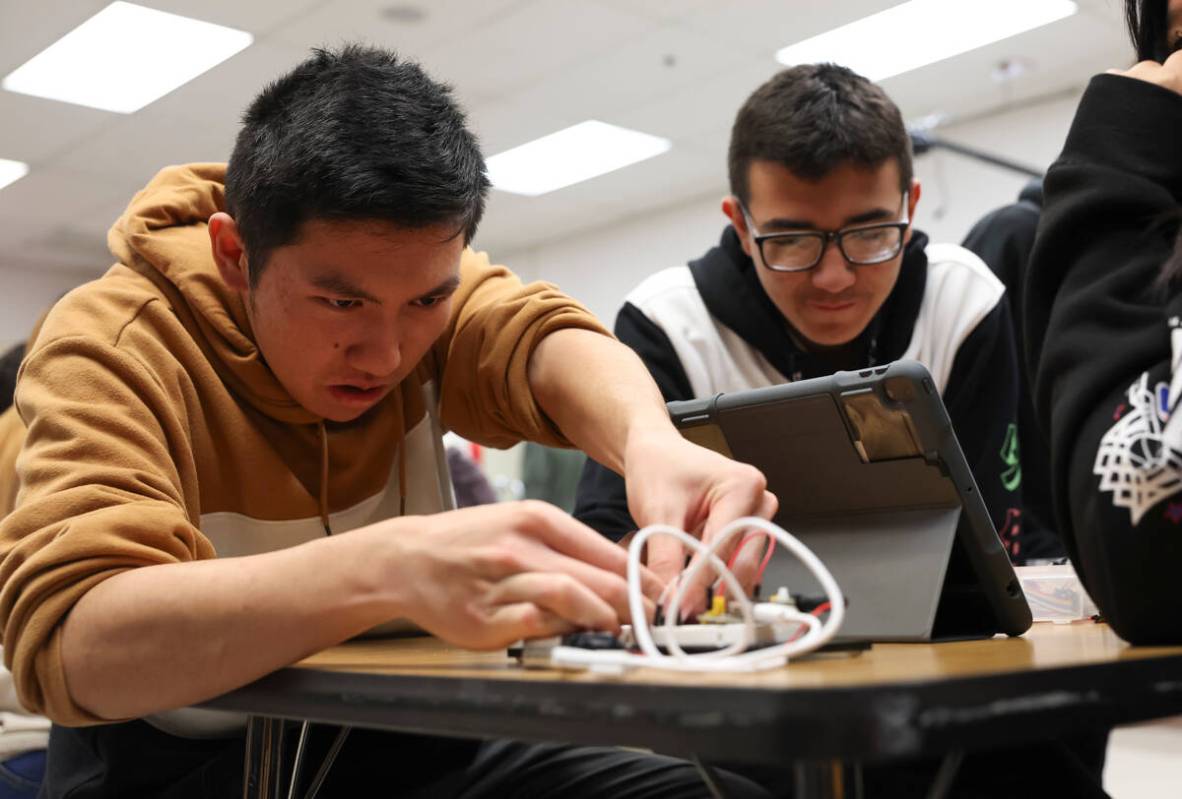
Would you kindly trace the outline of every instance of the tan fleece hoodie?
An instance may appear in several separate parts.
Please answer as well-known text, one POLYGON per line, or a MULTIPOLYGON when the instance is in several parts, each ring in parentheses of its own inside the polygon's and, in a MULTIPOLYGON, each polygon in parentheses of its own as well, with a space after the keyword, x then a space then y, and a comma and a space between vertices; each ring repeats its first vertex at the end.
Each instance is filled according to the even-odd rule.
POLYGON ((103 277, 68 294, 55 306, 23 366, 15 402, 28 432, 16 464, 22 485, 16 509, 0 523, 0 610, 5 656, 24 704, 65 725, 101 723, 73 702, 61 661, 61 620, 83 593, 110 576, 138 566, 259 553, 295 545, 327 534, 347 531, 400 513, 430 513, 446 507, 439 425, 477 442, 500 447, 525 438, 555 445, 565 443, 537 406, 527 384, 527 362, 535 344, 548 333, 570 326, 607 333, 585 309, 547 284, 522 285, 506 268, 490 265, 485 255, 465 250, 450 326, 422 363, 380 406, 357 423, 333 427, 296 404, 272 374, 255 346, 241 299, 221 282, 210 254, 206 220, 223 206, 224 165, 202 164, 164 169, 135 198, 108 236, 117 263, 103 277))

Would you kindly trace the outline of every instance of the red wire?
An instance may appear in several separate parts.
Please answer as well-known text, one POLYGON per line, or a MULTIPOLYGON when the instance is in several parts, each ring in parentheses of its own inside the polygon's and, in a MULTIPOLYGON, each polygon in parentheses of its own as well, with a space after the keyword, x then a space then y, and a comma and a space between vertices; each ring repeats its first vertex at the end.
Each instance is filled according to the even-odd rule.
MULTIPOLYGON (((826 601, 814 608, 811 614, 818 617, 831 609, 831 603, 826 601)), ((807 625, 802 625, 789 640, 788 643, 794 642, 802 637, 808 630, 807 625)))
POLYGON ((762 531, 756 531, 755 533, 745 536, 732 553, 727 563, 728 570, 733 568, 741 551, 746 544, 761 537, 767 539, 768 544, 756 575, 756 584, 761 584, 764 573, 775 549, 776 539, 767 533, 762 531))

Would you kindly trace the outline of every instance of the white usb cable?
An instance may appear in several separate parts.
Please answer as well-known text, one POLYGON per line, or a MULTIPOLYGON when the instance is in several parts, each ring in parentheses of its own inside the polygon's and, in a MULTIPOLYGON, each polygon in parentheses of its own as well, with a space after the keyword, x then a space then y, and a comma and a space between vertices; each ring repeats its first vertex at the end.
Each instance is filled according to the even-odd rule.
POLYGON ((760 518, 745 517, 728 524, 708 546, 681 530, 665 525, 653 525, 639 530, 629 548, 627 576, 633 633, 641 654, 619 650, 591 650, 574 647, 558 646, 551 652, 551 662, 557 666, 600 669, 626 668, 643 666, 683 671, 744 672, 782 667, 791 658, 813 651, 830 641, 839 629, 844 618, 844 597, 833 576, 811 550, 781 527, 760 518), (824 624, 813 614, 799 612, 795 607, 772 603, 751 603, 738 581, 716 553, 733 537, 753 528, 765 532, 793 553, 819 581, 831 608, 824 624), (741 640, 723 649, 699 654, 686 653, 678 644, 673 633, 688 587, 707 564, 712 566, 738 602, 743 621, 744 633, 741 640), (699 554, 680 578, 664 620, 669 653, 662 653, 655 644, 647 621, 641 583, 641 558, 645 542, 654 535, 670 535, 699 554), (747 651, 755 639, 755 627, 756 623, 800 623, 807 628, 803 636, 776 646, 747 651))

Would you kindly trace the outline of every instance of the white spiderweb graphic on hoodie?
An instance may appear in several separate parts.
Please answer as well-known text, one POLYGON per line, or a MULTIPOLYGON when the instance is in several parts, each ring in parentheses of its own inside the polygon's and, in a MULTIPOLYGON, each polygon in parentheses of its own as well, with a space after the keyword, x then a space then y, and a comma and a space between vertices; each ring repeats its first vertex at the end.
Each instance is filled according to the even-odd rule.
POLYGON ((1164 401, 1159 404, 1158 392, 1166 389, 1165 383, 1150 387, 1147 372, 1131 385, 1127 392, 1128 411, 1102 436, 1092 472, 1100 477, 1100 491, 1112 493, 1114 507, 1129 509, 1131 523, 1135 526, 1153 506, 1182 489, 1182 414, 1174 414, 1182 389, 1182 323, 1177 316, 1169 319, 1172 354, 1172 378, 1164 401), (1162 404, 1168 409, 1168 413, 1158 412, 1162 404))

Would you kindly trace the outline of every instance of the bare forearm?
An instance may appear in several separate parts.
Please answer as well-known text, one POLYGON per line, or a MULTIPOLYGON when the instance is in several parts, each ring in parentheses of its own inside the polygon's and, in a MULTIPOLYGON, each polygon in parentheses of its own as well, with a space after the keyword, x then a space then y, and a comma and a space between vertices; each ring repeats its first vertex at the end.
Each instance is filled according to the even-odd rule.
POLYGON ((66 680, 75 701, 100 717, 113 719, 135 717, 204 700, 241 685, 398 614, 398 599, 382 589, 375 563, 375 539, 365 530, 263 555, 146 567, 130 570, 99 584, 79 601, 65 621, 62 653, 66 680))
POLYGON ((628 440, 636 435, 675 434, 659 390, 641 361, 630 349, 614 340, 588 331, 572 329, 557 331, 541 341, 531 357, 529 375, 531 388, 541 407, 570 440, 596 460, 619 473, 623 471, 628 440))

